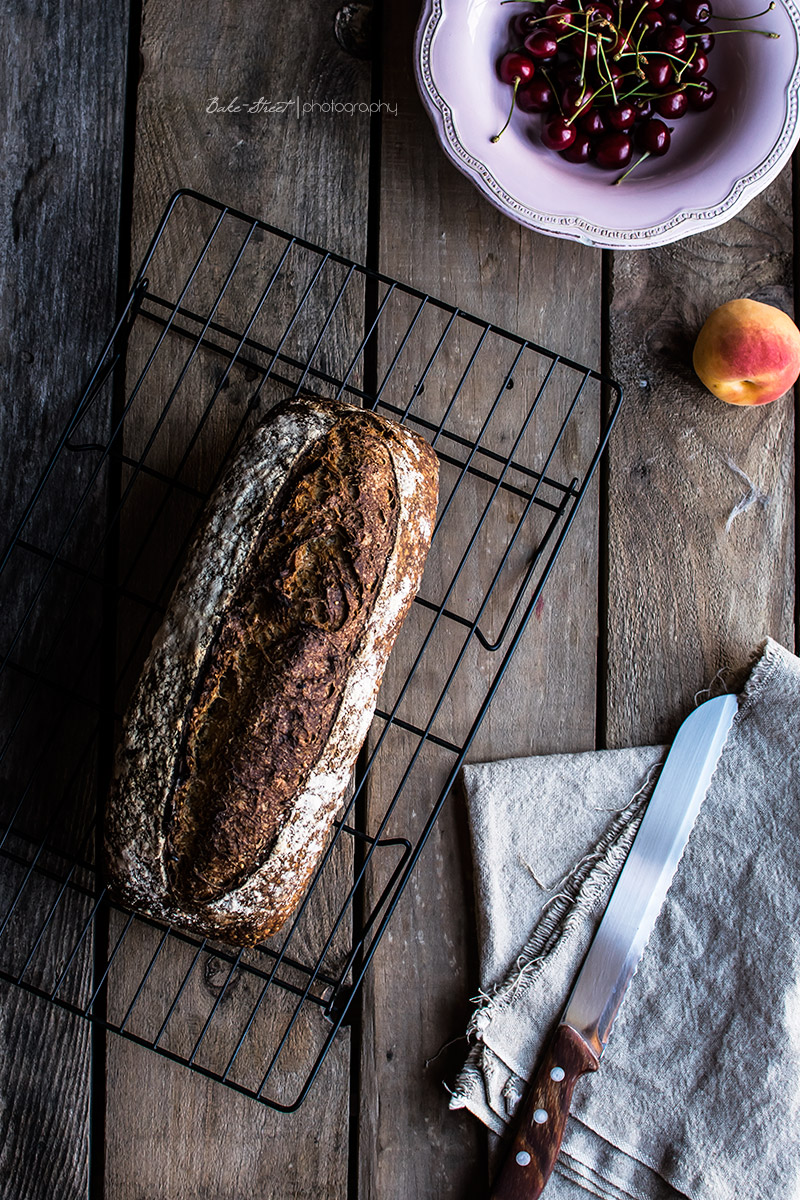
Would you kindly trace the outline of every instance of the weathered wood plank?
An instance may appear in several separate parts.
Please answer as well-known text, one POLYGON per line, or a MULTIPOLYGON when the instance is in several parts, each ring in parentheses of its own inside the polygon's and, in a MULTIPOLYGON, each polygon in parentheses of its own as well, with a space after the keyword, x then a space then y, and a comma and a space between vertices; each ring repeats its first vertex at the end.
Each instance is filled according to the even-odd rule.
MULTIPOLYGON (((303 114, 304 103, 369 99, 369 66, 344 54, 333 37, 335 5, 307 2, 283 20, 251 4, 147 4, 142 27, 143 72, 138 95, 133 244, 136 265, 171 191, 188 186, 358 259, 365 258, 368 136, 367 119, 321 111, 303 114), (294 101, 286 113, 246 111, 261 98, 294 101), (241 110, 223 112, 238 95, 241 110)), ((232 1200, 246 1192, 284 1197, 345 1197, 348 1177, 350 1052, 346 1030, 338 1039, 308 1100, 296 1115, 283 1116, 118 1039, 111 1039, 108 1052, 106 1187, 113 1199, 186 1195, 232 1200)), ((203 954, 162 1041, 173 1052, 187 1054, 217 1000, 221 1000, 198 1060, 221 1069, 259 995, 259 982, 238 972, 223 995, 229 964, 203 954)), ((174 471, 189 432, 223 372, 205 351, 195 361, 148 456, 148 464, 174 471)), ((253 373, 236 367, 185 469, 183 480, 205 487, 257 384, 253 373)), ((259 1008, 239 1065, 245 1085, 256 1086, 291 1012, 292 997, 273 989, 259 1008)), ((190 346, 169 342, 151 371, 126 436, 131 453, 140 452, 190 346)), ((239 330, 269 276, 270 237, 257 234, 221 307, 219 320, 239 330)), ((192 957, 170 945, 135 1007, 131 1028, 155 1033, 192 957)), ((313 963, 321 937, 353 876, 350 849, 344 845, 291 953, 313 963)), ((284 328, 309 276, 309 261, 294 250, 253 335, 270 345, 284 328)), ((122 1013, 154 950, 152 934, 136 927, 110 985, 110 1006, 122 1013)), ((363 287, 345 295, 342 321, 329 329, 326 368, 340 371, 354 332, 363 328, 363 287)), ((314 1042, 302 1016, 285 1052, 284 1100, 294 1100, 292 1084, 311 1068, 314 1042)), ((196 252, 197 238, 188 207, 179 217, 166 247, 186 273, 186 254, 196 252)), ((124 529, 132 548, 158 502, 145 485, 124 529)), ((163 528, 137 569, 162 563, 172 544, 163 528)), ((313 298, 301 322, 306 344, 324 309, 313 298)), ((262 409, 275 399, 280 389, 268 384, 262 395, 262 409)), ((170 517, 185 521, 192 513, 178 504, 170 517)), ((347 921, 331 955, 335 959, 350 928, 347 921)), ((223 249, 242 233, 221 231, 223 249)), ((209 312, 208 298, 197 301, 200 312, 209 312)), ((329 284, 324 285, 326 303, 334 298, 329 284)), ((216 284, 223 283, 222 254, 216 284)))
POLYGON ((608 686, 607 697, 609 745, 668 740, 700 691, 722 667, 740 665, 766 633, 793 647, 794 567, 793 415, 791 397, 760 409, 730 407, 704 391, 690 368, 693 341, 710 310, 727 300, 746 295, 792 311, 792 227, 791 174, 789 169, 735 219, 718 229, 658 250, 614 256, 610 321, 612 371, 628 386, 628 400, 610 452, 608 686), (751 503, 737 514, 737 506, 749 495, 751 503))
MULTIPOLYGON (((0 130, 4 169, 0 181, 0 370, 2 374, 0 429, 0 506, 3 548, 28 499, 114 320, 128 4, 54 3, 6 5, 2 18, 4 102, 0 130)), ((0 1001, 4 1048, 0 1073, 0 1106, 3 1110, 0 1191, 16 1200, 86 1196, 89 1176, 90 1026, 16 989, 3 985, 0 1001)), ((50 725, 63 705, 39 694, 4 760, 4 805, 10 793, 18 796, 44 745, 48 745, 47 779, 42 771, 18 823, 41 834, 41 820, 30 806, 58 791, 72 748, 49 744, 50 725)), ((34 877, 0 943, 0 959, 21 969, 57 890, 34 877)), ((65 896, 25 978, 52 985, 55 965, 77 938, 87 907, 65 896)), ((77 463, 73 474, 43 493, 35 522, 26 531, 30 540, 45 546, 63 531, 65 518, 84 484, 77 463)), ((2 742, 29 683, 17 674, 9 694, 4 681, 2 742)), ((105 515, 105 496, 101 485, 88 502, 82 527, 88 543, 105 515)), ((42 576, 42 561, 30 558, 28 575, 20 554, 6 574, 24 595, 26 585, 42 576)), ((75 959, 69 994, 85 991, 91 970, 91 938, 75 959)), ((22 612, 5 591, 0 636, 4 653, 22 612)), ((23 881, 23 870, 3 861, 3 901, 23 881)), ((46 666, 68 686, 78 685, 61 655, 50 655, 46 666)), ((17 656, 44 665, 34 636, 18 644, 17 656)), ((85 425, 89 437, 107 423, 107 407, 101 403, 85 425)), ((35 617, 43 650, 55 626, 40 614, 35 617)), ((79 791, 82 820, 95 797, 85 787, 79 791)), ((63 615, 64 604, 50 592, 47 613, 63 615)), ((8 845, 29 856, 30 846, 12 840, 8 845)), ((92 759, 84 772, 91 780, 92 759)), ((64 833, 75 828, 67 818, 64 833)))
MULTIPOLYGON (((444 1085, 466 1055, 463 1039, 436 1057, 443 1044, 463 1033, 478 981, 465 817, 457 797, 450 798, 373 963, 364 1001, 359 1196, 379 1198, 394 1196, 476 1197, 486 1195, 486 1132, 469 1115, 449 1113, 444 1085)), ((380 269, 593 366, 600 361, 600 254, 574 245, 532 235, 496 213, 444 158, 417 97, 411 72, 413 12, 393 4, 385 14, 383 99, 398 106, 398 115, 384 120, 381 160, 380 269)), ((578 521, 525 639, 470 754, 473 760, 590 747, 594 739, 597 570, 597 508, 594 494, 578 521)), ((443 782, 446 753, 424 752, 393 825, 418 828, 443 782)), ((487 654, 472 656, 456 680, 445 718, 455 724, 485 690, 499 662, 487 654)), ((507 529, 496 526, 469 569, 460 597, 466 604, 482 593, 490 580, 489 565, 515 514, 513 504, 500 501, 507 529)), ((397 781, 398 766, 412 751, 399 743, 371 775, 370 814, 377 821, 397 781)), ((497 364, 486 363, 460 413, 464 431, 476 428, 496 392, 497 364)), ((434 646, 418 692, 415 722, 423 725, 444 682, 440 653, 434 646)), ((482 497, 466 487, 459 495, 453 529, 466 539, 481 510, 482 497)), ((385 690, 390 693, 411 663, 416 639, 405 630, 391 660, 385 690)), ((507 447, 521 424, 521 406, 507 403, 491 428, 497 447, 507 447)), ((446 554, 433 556, 423 589, 436 591, 455 562, 446 554)), ((433 378, 418 405, 428 418, 442 401, 433 378)), ((488 618, 493 627, 507 605, 510 583, 505 579, 488 618)), ((449 375, 457 379, 459 354, 449 360, 449 375)), ((444 488, 452 486, 452 471, 443 473, 444 488)), ((466 364, 466 342, 461 339, 461 368, 466 364)), ((552 431, 538 428, 541 440, 552 431)))

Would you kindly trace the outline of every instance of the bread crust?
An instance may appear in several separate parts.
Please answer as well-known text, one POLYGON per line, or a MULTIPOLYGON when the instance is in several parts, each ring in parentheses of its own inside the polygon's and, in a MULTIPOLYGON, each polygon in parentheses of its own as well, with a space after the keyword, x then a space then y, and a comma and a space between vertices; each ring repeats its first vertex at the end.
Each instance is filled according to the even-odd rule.
POLYGON ((343 403, 306 396, 277 405, 240 451, 208 505, 129 706, 118 751, 105 824, 105 867, 113 894, 126 905, 193 932, 237 944, 254 944, 276 932, 299 903, 324 847, 373 716, 386 661, 421 580, 436 514, 438 470, 432 447, 403 426, 343 403), (291 498, 285 491, 311 454, 343 437, 373 439, 387 465, 387 494, 396 497, 388 541, 384 535, 385 568, 379 571, 373 596, 363 599, 358 627, 347 651, 349 664, 330 715, 329 731, 313 761, 304 761, 302 745, 290 747, 299 781, 259 853, 258 824, 266 811, 256 747, 246 774, 248 781, 230 792, 221 786, 211 817, 192 817, 221 832, 219 845, 247 846, 241 861, 225 864, 223 850, 212 852, 200 884, 191 885, 175 872, 176 849, 185 847, 175 830, 188 820, 180 803, 187 744, 194 714, 224 630, 253 577, 266 531, 274 527, 291 498))

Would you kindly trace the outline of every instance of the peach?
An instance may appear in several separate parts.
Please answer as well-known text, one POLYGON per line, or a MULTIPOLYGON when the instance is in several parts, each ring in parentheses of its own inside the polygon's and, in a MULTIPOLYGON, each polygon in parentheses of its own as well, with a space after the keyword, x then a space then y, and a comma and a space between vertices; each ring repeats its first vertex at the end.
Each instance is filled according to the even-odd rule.
POLYGON ((800 330, 786 314, 776 307, 749 299, 736 299, 723 304, 711 313, 698 335, 693 354, 694 369, 705 386, 718 398, 735 405, 762 405, 773 401, 786 393, 800 376, 800 330))

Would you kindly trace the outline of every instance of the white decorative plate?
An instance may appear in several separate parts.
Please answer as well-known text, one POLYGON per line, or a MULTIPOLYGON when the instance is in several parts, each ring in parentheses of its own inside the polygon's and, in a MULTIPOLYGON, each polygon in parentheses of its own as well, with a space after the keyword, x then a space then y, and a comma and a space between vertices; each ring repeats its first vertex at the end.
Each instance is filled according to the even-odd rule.
MULTIPOLYGON (((705 113, 690 113, 675 123, 671 149, 666 157, 646 160, 620 187, 609 186, 618 175, 590 165, 577 166, 566 162, 539 142, 539 117, 516 112, 508 129, 495 145, 489 140, 505 122, 512 90, 498 79, 496 63, 511 44, 508 25, 515 12, 531 11, 528 3, 501 4, 499 0, 425 0, 416 36, 415 65, 419 89, 445 152, 495 206, 518 222, 535 230, 605 248, 638 248, 662 245, 726 222, 767 186, 787 163, 800 133, 797 98, 800 91, 800 13, 794 0, 778 0, 777 8, 754 24, 780 33, 777 40, 746 33, 717 38, 707 75, 718 87, 717 103, 705 113)), ((754 0, 719 0, 728 17, 751 12, 754 0)), ((720 28, 722 18, 713 17, 708 29, 720 28)))

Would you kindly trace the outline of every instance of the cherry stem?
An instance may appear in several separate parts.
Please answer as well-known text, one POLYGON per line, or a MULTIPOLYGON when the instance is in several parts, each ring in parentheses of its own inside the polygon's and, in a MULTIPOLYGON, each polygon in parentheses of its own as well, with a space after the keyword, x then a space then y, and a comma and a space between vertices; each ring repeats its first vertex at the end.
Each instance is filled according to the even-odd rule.
MULTIPOLYGON (((751 32, 772 39, 779 39, 780 33, 761 30, 750 27, 742 27, 738 29, 726 29, 724 30, 710 29, 706 31, 715 37, 723 34, 730 33, 751 32)), ((705 32, 697 34, 687 34, 687 38, 694 38, 706 36, 705 32)))
POLYGON ((611 90, 614 102, 614 106, 618 104, 618 99, 616 90, 610 68, 606 57, 605 50, 600 39, 598 39, 598 52, 600 57, 602 57, 607 73, 607 83, 611 85, 611 90))
POLYGON ((556 100, 560 112, 563 118, 564 116, 563 108, 558 93, 558 92, 544 68, 541 68, 543 76, 550 87, 556 100))
POLYGON ((633 19, 630 24, 629 35, 632 34, 634 26, 639 19, 642 14, 649 5, 649 0, 645 0, 645 3, 643 3, 636 15, 633 19))
POLYGON ((492 136, 490 140, 492 144, 497 142, 510 123, 514 111, 517 93, 521 78, 520 76, 515 76, 514 81, 511 106, 506 122, 500 131, 496 134, 492 136))
POLYGON ((715 14, 716 18, 721 20, 736 21, 740 21, 752 19, 756 19, 767 14, 776 8, 775 0, 772 1, 766 9, 758 13, 742 17, 723 16, 720 14, 715 14))
POLYGON ((630 167, 626 170, 624 174, 615 180, 613 182, 612 186, 616 186, 620 184, 630 175, 632 171, 650 156, 650 152, 647 151, 630 167))
MULTIPOLYGON (((680 57, 659 49, 653 52, 664 58, 680 63, 682 67, 687 66, 691 59, 687 60, 680 57)), ((677 71, 676 73, 676 79, 677 77, 677 71)))
MULTIPOLYGON (((585 76, 587 55, 589 39, 589 15, 587 12, 586 19, 586 25, 580 79, 581 83, 585 88, 585 76)), ((623 2, 620 0, 620 4, 623 2)))
POLYGON ((697 51, 697 47, 694 47, 691 54, 679 71, 676 72, 675 78, 676 82, 680 83, 685 70, 689 67, 696 57, 697 51))

